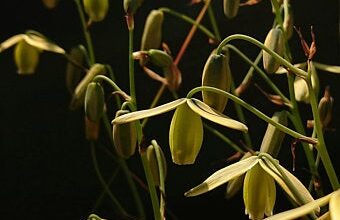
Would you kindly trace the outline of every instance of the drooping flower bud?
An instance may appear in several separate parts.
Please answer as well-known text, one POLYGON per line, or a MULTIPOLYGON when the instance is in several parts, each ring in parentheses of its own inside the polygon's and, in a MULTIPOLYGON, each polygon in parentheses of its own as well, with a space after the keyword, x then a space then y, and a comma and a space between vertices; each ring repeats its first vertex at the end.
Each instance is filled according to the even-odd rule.
MULTIPOLYGON (((84 71, 73 63, 69 62, 67 63, 65 81, 68 91, 72 94, 83 76, 85 75, 84 71)), ((82 65, 85 61, 85 57, 84 50, 83 46, 78 46, 72 48, 69 54, 70 59, 80 65, 82 65)))
POLYGON ((143 0, 125 0, 123 1, 123 5, 125 12, 125 13, 130 14, 135 14, 137 10, 141 5, 143 2, 143 0))
POLYGON ((71 109, 75 109, 83 105, 86 91, 88 85, 96 75, 104 75, 106 70, 105 66, 102 64, 94 64, 90 69, 83 79, 79 83, 74 91, 73 96, 71 101, 70 106, 71 109))
POLYGON ((86 140, 94 141, 98 139, 99 135, 99 128, 100 130, 99 122, 95 122, 90 120, 85 116, 85 136, 86 140))
POLYGON ((149 145, 146 150, 147 158, 151 171, 151 173, 153 177, 154 183, 156 186, 160 186, 161 178, 159 169, 162 169, 163 179, 162 181, 164 182, 167 172, 166 160, 163 152, 157 143, 156 144, 152 143, 154 144, 149 145))
MULTIPOLYGON (((308 88, 307 82, 303 79, 299 77, 296 76, 295 79, 294 83, 295 97, 296 101, 301 102, 310 103, 310 92, 308 88)), ((316 69, 315 68, 312 61, 310 61, 310 65, 308 67, 308 72, 310 72, 311 76, 311 82, 313 90, 312 93, 313 91, 316 95, 316 98, 319 91, 319 81, 316 69)))
POLYGON ((85 113, 89 120, 93 121, 94 122, 98 122, 101 118, 103 114, 104 110, 104 106, 105 102, 104 97, 104 91, 102 87, 99 83, 93 82, 92 82, 88 84, 85 96, 85 113))
POLYGON ((329 127, 328 126, 331 121, 332 117, 332 113, 334 100, 330 93, 329 88, 330 87, 326 87, 324 94, 324 96, 320 99, 318 107, 319 114, 321 123, 323 128, 329 127))
POLYGON ((18 74, 26 75, 34 73, 39 62, 39 58, 40 52, 37 48, 32 46, 24 41, 26 40, 20 40, 15 47, 14 55, 14 59, 17 67, 17 70, 18 74))
POLYGON ((147 17, 142 37, 141 46, 141 51, 146 51, 150 49, 158 49, 160 46, 162 38, 162 28, 164 16, 163 12, 159 10, 152 10, 147 17))
POLYGON ((109 7, 109 1, 107 0, 83 0, 83 3, 85 11, 91 20, 91 21, 96 22, 102 21, 105 17, 108 11, 109 7))
POLYGON ((245 176, 243 188, 243 196, 245 207, 245 213, 249 215, 249 219, 258 220, 262 220, 264 217, 264 215, 269 216, 273 215, 273 209, 275 204, 276 196, 276 189, 274 179, 258 164, 257 164, 248 171, 245 176))
MULTIPOLYGON (((135 152, 137 144, 137 130, 136 123, 135 121, 123 124, 113 124, 113 136, 114 148, 118 156, 123 157, 121 158, 127 159, 132 156, 135 152)), ((117 111, 116 116, 117 117, 123 114, 123 112, 121 111, 117 111)))
POLYGON ((180 165, 193 164, 200 150, 203 140, 203 126, 202 122, 201 117, 197 114, 189 107, 187 103, 185 103, 178 106, 172 118, 169 133, 169 142, 172 159, 174 163, 180 165))
POLYGON ((225 16, 230 19, 233 18, 237 15, 239 9, 240 1, 241 0, 224 0, 223 3, 223 7, 225 16))
MULTIPOLYGON (((202 86, 209 86, 213 87, 229 92, 231 84, 231 73, 227 56, 221 54, 219 55, 212 53, 209 57, 204 67, 202 77, 202 86)), ((227 97, 217 93, 208 91, 202 91, 203 102, 218 111, 223 112, 227 103, 227 97)))
MULTIPOLYGON (((265 39, 264 45, 271 50, 282 56, 284 51, 284 40, 282 30, 279 28, 272 28, 268 33, 265 39)), ((267 73, 271 74, 276 72, 280 66, 280 65, 276 60, 275 58, 265 51, 263 51, 263 66, 267 73)))
POLYGON ((147 51, 148 58, 149 58, 151 63, 157 66, 162 68, 169 67, 172 65, 173 61, 172 57, 170 55, 163 51, 156 49, 151 49, 147 51))
MULTIPOLYGON (((283 140, 285 136, 285 133, 281 131, 274 126, 270 124, 268 124, 266 131, 261 144, 260 151, 261 152, 267 153, 275 157, 277 156, 280 150, 282 143, 283 140)), ((272 117, 271 119, 274 121, 279 123, 285 126, 287 126, 288 122, 287 117, 287 112, 285 111, 281 111, 279 112, 275 112, 272 117)))

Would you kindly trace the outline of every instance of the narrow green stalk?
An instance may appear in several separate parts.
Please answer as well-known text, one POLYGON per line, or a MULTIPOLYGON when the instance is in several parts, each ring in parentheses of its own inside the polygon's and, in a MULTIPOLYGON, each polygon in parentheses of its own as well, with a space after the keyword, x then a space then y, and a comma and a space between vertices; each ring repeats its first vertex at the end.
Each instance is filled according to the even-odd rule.
POLYGON ((218 27, 216 20, 215 14, 211 5, 210 4, 208 10, 208 14, 212 27, 214 32, 217 40, 219 41, 217 42, 220 42, 222 38, 221 37, 218 27))
MULTIPOLYGON (((110 65, 105 65, 106 68, 109 74, 111 80, 114 82, 116 81, 114 72, 113 71, 110 65)), ((121 101, 118 96, 115 96, 116 105, 119 106, 121 106, 121 101)), ((117 87, 119 88, 118 85, 117 87)))
POLYGON ((318 69, 321 70, 329 72, 334 73, 340 74, 340 66, 337 66, 324 64, 317 62, 313 61, 314 66, 318 69))
POLYGON ((224 46, 226 46, 230 41, 235 40, 243 40, 247 41, 264 50, 269 54, 274 57, 277 61, 277 62, 286 67, 291 71, 297 75, 301 77, 306 78, 307 77, 307 73, 305 71, 298 68, 293 65, 285 59, 275 52, 266 47, 264 44, 257 40, 249 36, 241 34, 235 34, 229 36, 222 41, 217 48, 216 54, 221 54, 224 46))
POLYGON ((271 80, 264 71, 260 68, 252 61, 242 52, 239 49, 234 46, 230 44, 229 43, 226 47, 231 49, 235 52, 245 61, 255 69, 265 81, 272 89, 276 94, 280 96, 286 105, 291 106, 290 101, 281 91, 271 80))
MULTIPOLYGON (((125 161, 122 159, 115 157, 115 160, 119 165, 122 169, 126 179, 131 191, 140 219, 145 219, 145 214, 143 204, 140 197, 137 189, 135 184, 133 180, 129 169, 125 161)), ((108 118, 106 114, 104 114, 103 117, 103 121, 111 143, 113 144, 112 129, 111 125, 108 118)))
POLYGON ((96 173, 99 180, 106 192, 109 196, 112 201, 117 212, 119 212, 121 216, 128 216, 127 212, 125 210, 118 201, 110 190, 99 169, 97 158, 96 159, 95 145, 93 141, 91 141, 91 155, 92 157, 95 170, 96 173))
POLYGON ((308 87, 310 95, 310 103, 312 110, 314 121, 314 126, 316 130, 318 141, 317 149, 327 174, 330 182, 332 186, 333 190, 340 188, 339 180, 338 179, 333 166, 327 150, 323 134, 318 108, 318 103, 316 99, 315 93, 310 91, 313 91, 311 80, 312 79, 308 79, 307 82, 308 87))
POLYGON ((181 13, 175 11, 171 9, 166 7, 163 7, 158 9, 160 10, 178 18, 183 20, 184 21, 193 25, 196 25, 199 30, 201 31, 210 38, 214 40, 217 38, 214 34, 205 27, 198 22, 191 18, 181 13))
POLYGON ((202 91, 209 91, 217 93, 225 96, 242 106, 266 122, 271 124, 281 131, 286 133, 286 134, 290 135, 295 138, 317 144, 318 143, 316 139, 311 138, 294 131, 283 125, 273 120, 269 117, 257 109, 241 99, 236 96, 222 90, 218 89, 214 87, 204 86, 200 86, 202 87, 197 87, 193 89, 187 94, 187 98, 191 98, 195 93, 202 91))
POLYGON ((133 42, 134 32, 134 28, 130 28, 129 31, 129 79, 130 91, 130 95, 134 103, 136 104, 136 100, 135 83, 134 67, 133 50, 133 42))
POLYGON ((238 152, 242 153, 243 154, 245 153, 241 148, 227 137, 217 130, 204 123, 203 126, 216 136, 218 137, 227 144, 231 147, 238 152))
POLYGON ((95 82, 99 82, 104 81, 108 83, 115 91, 118 91, 123 92, 123 90, 121 90, 119 86, 115 83, 108 77, 103 75, 98 75, 94 77, 92 81, 95 82))
POLYGON ((95 55, 91 38, 90 32, 89 32, 87 27, 84 13, 81 5, 80 0, 75 0, 77 7, 79 15, 83 29, 84 36, 86 41, 88 51, 90 60, 90 64, 93 65, 95 62, 95 55))

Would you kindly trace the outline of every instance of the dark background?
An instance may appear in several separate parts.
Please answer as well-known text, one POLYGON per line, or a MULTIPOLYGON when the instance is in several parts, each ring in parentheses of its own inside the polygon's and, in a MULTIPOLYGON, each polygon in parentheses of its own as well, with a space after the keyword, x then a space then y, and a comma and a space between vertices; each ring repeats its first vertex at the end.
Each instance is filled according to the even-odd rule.
MULTIPOLYGON (((71 97, 65 86, 65 76, 66 60, 58 55, 46 52, 41 55, 40 62, 35 74, 30 76, 21 76, 17 74, 13 58, 13 47, 0 54, 0 156, 0 216, 5 219, 85 219, 91 211, 102 190, 93 168, 89 145, 84 136, 83 110, 70 111, 68 107, 71 97)), ((162 147, 168 160, 168 173, 166 185, 168 208, 179 219, 222 219, 248 219, 243 213, 242 193, 231 200, 224 199, 225 186, 220 187, 207 194, 194 198, 185 198, 182 193, 199 183, 213 172, 227 164, 226 159, 234 153, 232 149, 206 131, 203 145, 195 166, 177 166, 171 163, 167 138, 171 114, 165 114, 151 119, 144 132, 148 139, 156 139, 162 147)), ((84 43, 82 31, 75 4, 72 0, 62 0, 54 10, 47 10, 39 0, 22 1, 16 0, 3 2, 0 23, 0 42, 29 28, 43 33, 67 51, 73 46, 84 43)), ((339 65, 339 56, 338 1, 291 0, 295 13, 295 25, 300 28, 310 43, 310 25, 314 26, 318 50, 315 60, 328 64, 339 65)), ((107 18, 91 28, 97 62, 110 64, 116 74, 118 83, 123 89, 128 90, 128 72, 127 61, 128 35, 121 1, 112 0, 107 18)), ((272 24, 273 18, 270 2, 265 0, 253 7, 241 7, 237 17, 231 20, 225 18, 222 11, 222 1, 214 0, 213 4, 223 38, 234 33, 246 34, 263 41, 272 24)), ((183 84, 178 92, 182 97, 191 89, 200 84, 200 75, 207 56, 214 47, 202 33, 197 32, 179 65, 183 75, 183 84)), ((334 118, 330 126, 336 130, 326 133, 326 140, 338 174, 340 171, 336 154, 340 153, 338 144, 339 130, 339 75, 319 71, 322 91, 328 84, 335 100, 334 111, 334 118)), ((136 14, 135 49, 138 51, 145 18, 151 9, 163 6, 173 8, 194 18, 199 12, 201 5, 189 6, 186 0, 147 0, 136 14)), ((166 14, 163 31, 163 41, 167 43, 175 55, 189 30, 190 26, 166 14)), ((160 84, 149 79, 136 64, 137 97, 139 108, 147 108, 160 84)), ((251 86, 243 98, 269 115, 279 108, 263 98, 255 87, 251 86)), ((246 113, 250 134, 254 143, 254 149, 258 149, 266 124, 250 114, 246 113)), ((112 190, 128 208, 133 210, 129 192, 122 176, 113 185, 112 190)), ((103 151, 98 151, 98 158, 103 175, 108 180, 116 165, 103 151)), ((238 84, 249 68, 235 55, 230 59, 235 80, 238 84)), ((301 147, 297 147, 297 168, 295 174, 304 180, 309 176, 301 147)), ((279 158, 282 164, 291 170, 292 162, 290 147, 292 140, 288 137, 279 158)), ((303 62, 305 58, 295 32, 290 42, 295 62, 303 62)), ((102 204, 95 212, 105 218, 113 219, 112 206, 106 197, 102 204)), ((127 161, 131 168, 144 181, 141 164, 137 154, 127 161)), ((236 41, 236 45, 251 57, 255 57, 259 50, 247 43, 236 41)), ((241 136, 238 132, 215 126, 239 144, 241 136)), ((279 198, 276 211, 291 207, 281 203, 286 200, 281 191, 277 189, 279 198)), ((310 109, 305 105, 300 105, 304 121, 311 118, 310 109)), ((279 76, 272 79, 286 92, 286 85, 284 77, 279 76)), ((150 203, 144 190, 139 188, 147 210, 151 210, 150 203)), ((166 92, 161 100, 162 104, 171 99, 171 94, 166 92)), ((234 116, 233 107, 226 109, 227 114, 234 116)), ((326 180, 323 185, 329 192, 329 184, 326 180)), ((266 88, 259 78, 255 78, 256 82, 266 88)), ((209 26, 207 17, 201 22, 209 26)), ((152 217, 151 211, 147 212, 150 220, 152 217)), ((176 219, 172 215, 167 219, 176 219)))

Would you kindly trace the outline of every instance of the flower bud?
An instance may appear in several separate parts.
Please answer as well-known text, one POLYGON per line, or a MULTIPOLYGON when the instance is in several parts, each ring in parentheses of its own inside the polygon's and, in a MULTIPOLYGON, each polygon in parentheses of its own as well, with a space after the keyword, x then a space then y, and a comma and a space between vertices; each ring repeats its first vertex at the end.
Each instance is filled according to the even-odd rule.
MULTIPOLYGON (((80 81, 84 74, 82 70, 83 69, 81 69, 70 62, 68 62, 66 69, 66 74, 65 78, 66 86, 68 90, 71 94, 73 93, 77 85, 80 81)), ((80 47, 76 47, 72 48, 69 54, 71 60, 81 65, 84 63, 85 59, 85 55, 82 48, 80 47)))
POLYGON ((264 215, 269 216, 273 214, 273 209, 275 204, 276 196, 276 190, 275 183, 272 177, 266 172, 264 170, 259 164, 257 164, 247 172, 245 176, 243 188, 243 196, 245 207, 245 213, 249 215, 249 219, 260 220, 264 218, 264 215))
MULTIPOLYGON (((202 86, 209 86, 213 87, 229 92, 231 84, 231 73, 227 56, 223 55, 211 54, 208 59, 204 67, 202 77, 202 86)), ((227 97, 217 93, 209 91, 202 91, 203 102, 218 111, 223 112, 227 103, 227 97)))
MULTIPOLYGON (((274 126, 270 124, 268 124, 266 131, 261 144, 260 151, 260 152, 264 152, 276 157, 278 154, 282 144, 282 142, 285 136, 285 133, 281 131, 274 126)), ((281 111, 279 112, 275 112, 271 118, 272 120, 285 126, 287 126, 288 122, 287 117, 287 112, 285 111, 281 111)))
POLYGON ((331 197, 330 201, 329 202, 330 218, 331 220, 335 220, 340 219, 340 208, 339 210, 340 204, 340 190, 337 190, 331 197))
POLYGON ((90 120, 85 116, 85 137, 87 140, 94 141, 98 139, 99 135, 99 131, 100 125, 99 127, 99 122, 95 122, 90 120))
POLYGON ((163 181, 165 180, 167 171, 166 160, 163 152, 159 146, 158 144, 151 144, 153 145, 149 145, 146 150, 147 158, 151 171, 151 173, 153 177, 154 183, 156 186, 160 186, 160 175, 159 169, 160 165, 163 173, 163 181), (157 158, 157 153, 160 156, 158 157, 157 158))
POLYGON ((191 109, 186 102, 177 107, 172 119, 169 132, 169 142, 172 159, 175 164, 182 165, 193 164, 200 150, 203 140, 203 126, 202 121, 200 116, 191 110, 191 109))
POLYGON ((140 7, 143 2, 143 0, 125 0, 123 1, 123 5, 125 12, 125 13, 130 14, 135 14, 135 13, 139 7, 140 7))
MULTIPOLYGON (((267 35, 265 40, 264 45, 271 50, 282 56, 284 51, 284 40, 282 30, 279 28, 272 28, 267 35)), ((263 51, 263 66, 267 73, 271 74, 276 72, 280 65, 276 60, 275 58, 265 51, 263 51)))
POLYGON ((332 113, 334 100, 332 96, 330 94, 329 87, 326 87, 324 94, 324 96, 320 99, 318 107, 319 114, 321 123, 323 128, 327 127, 331 121, 332 117, 332 113))
POLYGON ((287 39, 290 39, 293 34, 293 27, 294 23, 293 10, 290 4, 288 2, 287 4, 287 10, 285 7, 284 15, 283 28, 286 34, 287 39))
POLYGON ((141 46, 141 51, 146 51, 150 49, 155 49, 159 48, 161 43, 162 37, 162 27, 164 16, 162 11, 158 10, 152 10, 149 14, 146 20, 142 37, 141 46))
POLYGON ((149 58, 151 63, 157 66, 162 68, 169 67, 172 65, 173 61, 172 57, 170 55, 163 51, 156 49, 151 49, 147 51, 147 54, 149 58))
POLYGON ((104 106, 105 102, 104 97, 104 91, 102 87, 99 83, 93 82, 92 82, 88 84, 85 96, 85 113, 89 120, 93 121, 94 122, 98 122, 101 118, 103 114, 104 110, 104 106))
POLYGON ((224 0, 223 2, 224 12, 225 16, 230 19, 235 17, 237 14, 239 9, 240 1, 241 0, 224 0))
MULTIPOLYGON (((307 82, 303 79, 299 77, 295 77, 294 86, 295 93, 295 97, 296 101, 301 102, 310 103, 309 94, 310 96, 309 92, 310 92, 308 88, 307 82)), ((319 89, 319 81, 317 73, 312 61, 310 61, 309 69, 308 72, 311 72, 311 80, 313 91, 316 95, 317 96, 319 89)))
MULTIPOLYGON (((118 156, 123 157, 121 158, 127 159, 132 156, 135 152, 137 144, 137 131, 136 122, 135 121, 131 122, 122 124, 113 124, 113 138, 114 148, 118 156)), ((119 110, 116 114, 116 118, 117 117, 123 113, 119 110)))
POLYGON ((19 74, 26 75, 34 73, 37 66, 39 62, 39 57, 40 51, 36 48, 28 44, 25 40, 22 40, 17 43, 14 53, 14 58, 17 68, 18 75, 19 74))
POLYGON ((91 20, 92 21, 97 22, 102 21, 105 17, 108 11, 109 7, 109 1, 107 0, 83 0, 83 3, 85 11, 91 20))
POLYGON ((79 83, 74 91, 73 96, 71 101, 70 106, 71 109, 75 109, 83 105, 86 91, 88 85, 96 75, 104 75, 105 73, 105 66, 101 64, 94 64, 90 69, 83 79, 79 83))

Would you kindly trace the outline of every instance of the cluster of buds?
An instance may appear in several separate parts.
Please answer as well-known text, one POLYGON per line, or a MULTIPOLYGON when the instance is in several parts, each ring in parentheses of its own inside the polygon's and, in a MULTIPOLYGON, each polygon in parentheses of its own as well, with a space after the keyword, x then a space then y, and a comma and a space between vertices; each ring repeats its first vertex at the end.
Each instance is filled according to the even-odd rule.
POLYGON ((103 20, 106 16, 108 12, 109 6, 109 1, 107 0, 83 0, 84 9, 86 13, 89 17, 90 18, 90 22, 98 22, 103 20))

